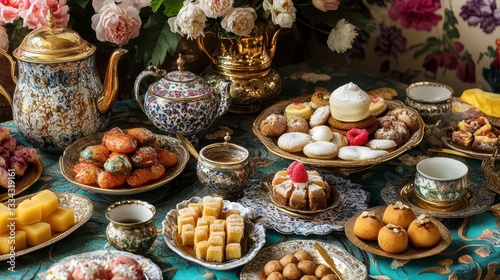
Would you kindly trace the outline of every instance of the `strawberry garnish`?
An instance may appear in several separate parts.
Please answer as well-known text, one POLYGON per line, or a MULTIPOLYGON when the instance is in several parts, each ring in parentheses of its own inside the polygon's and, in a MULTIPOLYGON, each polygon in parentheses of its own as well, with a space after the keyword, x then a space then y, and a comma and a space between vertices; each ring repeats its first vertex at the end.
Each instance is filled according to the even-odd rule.
POLYGON ((296 183, 302 183, 307 182, 308 178, 308 175, 304 165, 302 163, 298 162, 293 162, 287 169, 287 173, 291 180, 296 183))

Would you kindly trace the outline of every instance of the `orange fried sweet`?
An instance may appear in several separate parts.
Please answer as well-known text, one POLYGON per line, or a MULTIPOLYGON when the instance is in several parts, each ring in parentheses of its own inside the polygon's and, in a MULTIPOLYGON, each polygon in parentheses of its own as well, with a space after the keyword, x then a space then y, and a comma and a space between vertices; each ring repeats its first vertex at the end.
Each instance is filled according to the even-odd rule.
POLYGON ((75 181, 87 185, 96 185, 97 183, 98 174, 103 170, 98 167, 91 164, 90 164, 82 168, 75 176, 75 181))
POLYGON ((99 167, 102 167, 109 156, 110 152, 110 150, 106 147, 102 145, 94 145, 86 147, 82 152, 80 152, 81 159, 82 158, 86 161, 91 163, 99 167))
POLYGON ((113 152, 122 153, 126 154, 134 152, 137 148, 138 147, 137 140, 136 138, 131 135, 125 134, 115 133, 108 136, 105 141, 105 144, 108 149, 113 152))
POLYGON ((154 133, 153 133, 149 130, 145 128, 130 128, 126 133, 133 136, 137 139, 139 146, 146 146, 154 144, 156 140, 156 137, 154 133))
POLYGON ((75 164, 72 169, 72 173, 74 176, 80 172, 84 167, 91 165, 94 165, 90 163, 82 159, 81 159, 79 163, 75 164))
POLYGON ((110 136, 118 134, 124 134, 124 133, 120 128, 116 127, 113 128, 105 133, 104 134, 102 140, 102 145, 107 146, 107 141, 110 136))
POLYGON ((151 180, 152 174, 152 169, 148 167, 149 168, 145 168, 135 169, 127 179, 127 183, 132 187, 138 187, 145 184, 151 180))
POLYGON ((147 146, 143 146, 145 147, 140 147, 130 156, 133 166, 136 168, 143 168, 151 166, 157 163, 158 162, 157 155, 157 154, 154 148, 147 146))
POLYGON ((151 175, 150 179, 153 180, 157 180, 160 178, 162 178, 165 173, 166 170, 164 166, 160 164, 156 164, 150 167, 151 171, 151 175))
POLYGON ((103 171, 98 174, 97 179, 97 183, 99 187, 107 189, 111 189, 116 188, 122 185, 126 182, 129 175, 114 175, 106 171, 103 171))
POLYGON ((178 159, 178 155, 173 152, 166 149, 157 148, 156 151, 158 159, 158 163, 166 167, 166 168, 174 166, 177 163, 178 159))

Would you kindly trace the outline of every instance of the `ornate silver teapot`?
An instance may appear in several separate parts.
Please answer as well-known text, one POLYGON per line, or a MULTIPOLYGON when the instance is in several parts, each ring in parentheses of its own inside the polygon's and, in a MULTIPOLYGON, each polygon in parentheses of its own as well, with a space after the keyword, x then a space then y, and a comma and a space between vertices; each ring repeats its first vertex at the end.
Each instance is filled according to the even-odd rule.
POLYGON ((184 61, 179 54, 178 65, 178 71, 173 71, 168 73, 164 70, 152 66, 138 75, 135 81, 134 89, 136 100, 139 105, 148 118, 156 127, 170 135, 174 136, 181 133, 192 142, 196 142, 196 134, 206 129, 212 124, 214 120, 223 115, 229 108, 231 101, 229 94, 230 81, 224 81, 220 86, 220 97, 214 94, 210 86, 200 77, 189 71, 184 71, 184 61), (149 76, 153 76, 159 79, 148 86, 147 93, 142 101, 139 91, 142 80, 149 76))
POLYGON ((36 29, 26 36, 19 47, 12 54, 18 60, 18 77, 15 76, 16 63, 12 57, 0 48, 0 54, 8 58, 11 65, 11 74, 16 86, 12 99, 0 84, 0 92, 8 101, 12 107, 14 121, 21 135, 35 146, 47 151, 61 151, 77 139, 100 131, 107 120, 109 110, 117 95, 118 89, 117 64, 120 57, 128 51, 124 49, 116 49, 109 59, 103 88, 96 68, 94 54, 96 47, 82 39, 76 32, 68 28, 55 26, 53 17, 49 17, 49 26, 36 29))

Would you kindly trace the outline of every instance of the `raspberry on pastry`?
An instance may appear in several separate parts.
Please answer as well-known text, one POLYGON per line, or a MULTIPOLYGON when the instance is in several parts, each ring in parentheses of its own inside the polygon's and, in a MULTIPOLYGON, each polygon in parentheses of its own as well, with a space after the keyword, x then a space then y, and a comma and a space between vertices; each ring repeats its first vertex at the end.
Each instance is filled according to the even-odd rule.
POLYGON ((308 103, 304 103, 299 101, 296 101, 291 104, 288 105, 285 109, 285 114, 284 112, 285 117, 296 116, 302 117, 303 118, 307 120, 309 120, 312 114, 312 111, 310 106, 308 103))
POLYGON ((360 129, 354 128, 348 131, 346 136, 350 145, 353 146, 361 146, 365 145, 368 141, 369 134, 367 130, 365 129, 360 129))

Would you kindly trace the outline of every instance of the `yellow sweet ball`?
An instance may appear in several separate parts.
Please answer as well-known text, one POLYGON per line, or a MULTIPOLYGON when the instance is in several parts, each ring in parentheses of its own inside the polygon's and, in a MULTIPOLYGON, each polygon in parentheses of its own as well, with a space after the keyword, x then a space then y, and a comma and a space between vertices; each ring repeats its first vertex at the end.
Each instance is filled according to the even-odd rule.
POLYGON ((358 217, 355 222, 353 229, 354 234, 359 238, 365 240, 369 241, 373 240, 377 240, 378 234, 379 234, 379 230, 385 226, 382 220, 376 216, 373 211, 363 211, 358 217))
POLYGON ((416 247, 425 248, 429 248, 433 247, 439 243, 441 238, 439 228, 435 223, 430 220, 429 216, 422 214, 410 224, 407 232, 409 241, 416 247))
POLYGON ((412 209, 407 205, 403 204, 400 200, 396 202, 391 204, 387 206, 384 212, 382 217, 382 221, 386 224, 393 224, 398 225, 402 227, 407 230, 411 222, 416 219, 416 216, 412 209))
POLYGON ((384 227, 380 229, 378 236, 378 243, 382 250, 388 253, 398 254, 403 252, 407 249, 408 245, 408 238, 406 230, 400 226, 392 224, 389 224, 384 227))

